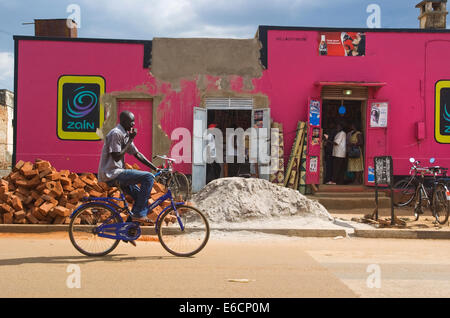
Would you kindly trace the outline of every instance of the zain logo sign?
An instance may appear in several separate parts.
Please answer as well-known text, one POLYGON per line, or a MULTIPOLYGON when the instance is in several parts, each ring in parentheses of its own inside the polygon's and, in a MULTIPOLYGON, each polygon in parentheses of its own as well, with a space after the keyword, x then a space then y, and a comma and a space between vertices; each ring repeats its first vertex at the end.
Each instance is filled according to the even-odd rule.
POLYGON ((93 76, 62 76, 58 82, 58 137, 62 139, 75 140, 100 140, 96 133, 97 128, 101 128, 104 117, 104 111, 100 101, 100 97, 105 91, 105 83, 103 77, 93 76))

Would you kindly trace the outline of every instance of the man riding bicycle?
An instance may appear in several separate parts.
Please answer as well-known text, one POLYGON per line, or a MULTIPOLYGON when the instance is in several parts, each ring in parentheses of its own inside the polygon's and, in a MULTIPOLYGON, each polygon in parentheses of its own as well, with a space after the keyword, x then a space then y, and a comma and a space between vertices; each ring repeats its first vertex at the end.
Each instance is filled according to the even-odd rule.
POLYGON ((160 170, 142 154, 138 150, 133 141, 136 136, 137 132, 134 127, 135 123, 135 117, 133 113, 129 111, 124 111, 120 113, 120 123, 107 134, 104 143, 98 170, 98 178, 100 182, 105 182, 110 186, 114 186, 118 183, 124 192, 130 195, 134 200, 134 204, 132 210, 132 221, 137 221, 143 223, 148 223, 153 224, 151 220, 147 218, 147 208, 154 180, 154 175, 150 172, 131 169, 125 169, 124 157, 126 153, 133 155, 141 162, 155 171, 160 170))

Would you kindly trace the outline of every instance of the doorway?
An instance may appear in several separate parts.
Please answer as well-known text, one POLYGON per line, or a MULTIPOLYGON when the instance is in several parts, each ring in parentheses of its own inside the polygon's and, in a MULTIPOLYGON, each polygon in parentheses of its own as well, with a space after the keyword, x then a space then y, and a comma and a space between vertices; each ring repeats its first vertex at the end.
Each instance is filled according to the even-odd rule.
POLYGON ((323 170, 322 183, 326 184, 330 182, 336 182, 339 184, 363 184, 364 178, 364 152, 365 111, 366 100, 324 99, 322 111, 322 125, 323 133, 329 136, 329 140, 333 140, 336 134, 336 127, 337 123, 341 124, 346 135, 346 155, 345 159, 340 166, 339 172, 334 171, 336 166, 333 162, 332 152, 334 146, 330 143, 325 144, 323 158, 323 170), (361 133, 360 138, 362 145, 360 148, 360 158, 349 158, 348 154, 349 150, 349 142, 350 138, 357 139, 356 134, 350 135, 353 126, 361 133))
MULTIPOLYGON (((225 177, 248 176, 250 173, 250 165, 247 157, 245 162, 241 163, 237 162, 236 157, 233 162, 227 162, 226 157, 235 151, 233 145, 227 144, 226 137, 227 139, 226 129, 230 128, 234 129, 241 128, 245 131, 252 126, 252 110, 240 110, 234 109, 230 110, 216 109, 207 109, 207 128, 212 124, 216 124, 215 128, 220 130, 223 137, 223 141, 222 145, 216 145, 216 147, 222 147, 224 157, 222 161, 223 162, 207 164, 206 179, 206 184, 218 178, 225 177)), ((244 145, 248 144, 249 140, 244 140, 244 145)), ((236 145, 237 140, 235 138, 232 144, 236 145)))

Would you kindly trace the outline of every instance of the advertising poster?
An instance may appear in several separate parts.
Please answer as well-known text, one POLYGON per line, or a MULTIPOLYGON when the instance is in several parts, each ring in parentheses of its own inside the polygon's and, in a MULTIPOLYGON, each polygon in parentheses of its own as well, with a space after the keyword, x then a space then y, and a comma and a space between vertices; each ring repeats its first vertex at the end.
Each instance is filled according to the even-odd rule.
POLYGON ((437 142, 445 144, 450 144, 450 80, 441 80, 436 83, 435 102, 435 138, 437 142))
POLYGON ((366 41, 366 37, 365 33, 361 32, 324 32, 320 33, 319 40, 319 55, 328 56, 365 56, 366 41))
POLYGON ((311 156, 310 158, 309 167, 309 171, 312 173, 317 173, 318 161, 318 157, 316 156, 311 156))
POLYGON ((254 113, 254 119, 255 127, 253 128, 263 128, 263 117, 264 111, 262 110, 256 110, 254 113))
POLYGON ((103 77, 99 76, 87 76, 66 75, 59 77, 58 84, 58 96, 57 133, 59 138, 65 140, 99 140, 96 130, 102 127, 104 116, 104 110, 100 102, 100 97, 105 93, 105 81, 103 77))
POLYGON ((380 127, 385 128, 383 127, 387 127, 388 117, 388 103, 384 102, 382 103, 372 103, 371 105, 370 122, 370 127, 375 128, 380 127))
POLYGON ((309 124, 312 126, 320 126, 320 101, 312 100, 310 102, 309 122, 309 124))

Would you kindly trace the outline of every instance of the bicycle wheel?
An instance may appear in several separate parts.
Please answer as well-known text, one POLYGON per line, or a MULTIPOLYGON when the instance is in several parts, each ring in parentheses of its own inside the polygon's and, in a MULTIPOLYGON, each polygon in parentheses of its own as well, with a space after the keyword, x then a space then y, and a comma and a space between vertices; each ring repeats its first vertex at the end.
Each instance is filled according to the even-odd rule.
POLYGON ((413 200, 415 195, 416 189, 416 185, 409 179, 402 179, 395 183, 393 187, 394 195, 394 206, 399 207, 401 207, 409 205, 413 200))
POLYGON ((190 186, 188 178, 182 173, 178 172, 174 172, 172 177, 168 185, 172 192, 173 197, 178 201, 187 201, 190 197, 190 186))
POLYGON ((432 208, 434 217, 435 217, 437 222, 442 225, 446 223, 449 217, 450 207, 449 201, 447 200, 446 191, 446 187, 442 184, 437 184, 435 190, 433 194, 432 204, 433 204, 432 208))
POLYGON ((164 249, 175 256, 188 257, 196 254, 204 248, 209 238, 210 232, 208 221, 201 211, 193 207, 185 205, 179 205, 177 208, 183 228, 182 230, 173 208, 168 209, 160 218, 157 225, 158 227, 158 237, 164 249))
POLYGON ((81 207, 71 219, 69 227, 69 237, 74 247, 83 254, 89 256, 105 256, 116 248, 120 241, 118 240, 108 238, 100 237, 95 233, 96 228, 103 224, 111 224, 122 223, 122 220, 113 212, 112 208, 101 204, 93 203, 87 203, 81 207))

